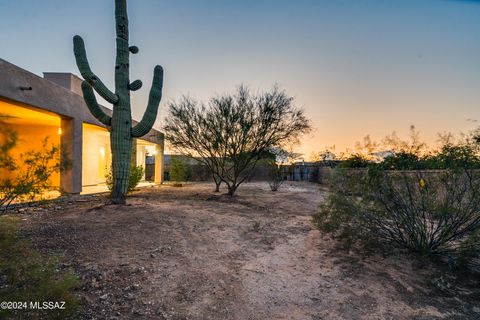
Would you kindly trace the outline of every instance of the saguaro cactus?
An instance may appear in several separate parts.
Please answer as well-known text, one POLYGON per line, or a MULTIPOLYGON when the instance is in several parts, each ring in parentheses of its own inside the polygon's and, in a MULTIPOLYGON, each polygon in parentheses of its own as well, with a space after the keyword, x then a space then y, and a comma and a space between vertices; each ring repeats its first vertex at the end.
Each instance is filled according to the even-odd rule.
POLYGON ((140 50, 135 46, 129 46, 129 38, 127 8, 126 0, 115 0, 116 42, 115 89, 115 93, 111 92, 104 84, 91 70, 87 58, 83 39, 77 35, 73 38, 74 50, 77 65, 83 78, 82 87, 85 102, 93 115, 110 129, 113 181, 112 202, 116 204, 124 204, 129 183, 132 142, 133 138, 141 137, 150 131, 155 121, 162 94, 163 80, 163 70, 161 66, 157 65, 154 70, 154 76, 146 111, 140 122, 132 127, 130 91, 135 91, 141 88, 142 84, 141 80, 129 81, 129 53, 136 54, 140 50), (93 89, 107 101, 113 104, 113 112, 111 117, 105 113, 97 103, 93 89))

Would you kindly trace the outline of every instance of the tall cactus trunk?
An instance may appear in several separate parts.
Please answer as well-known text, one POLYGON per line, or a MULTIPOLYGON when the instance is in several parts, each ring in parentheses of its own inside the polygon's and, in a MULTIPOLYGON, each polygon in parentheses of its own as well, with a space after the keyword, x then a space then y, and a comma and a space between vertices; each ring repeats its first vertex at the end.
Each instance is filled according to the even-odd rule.
POLYGON ((131 111, 129 85, 129 45, 128 20, 126 6, 126 0, 117 0, 115 10, 116 32, 117 37, 116 42, 115 91, 119 99, 113 110, 111 132, 110 138, 111 142, 112 162, 113 184, 111 199, 113 203, 121 204, 125 202, 125 198, 128 188, 130 173, 131 151, 132 144, 131 127, 131 111))
POLYGON ((124 112, 118 110, 112 114, 112 127, 110 137, 111 144, 112 162, 113 185, 111 197, 112 203, 119 204, 125 204, 125 199, 128 189, 130 175, 132 146, 131 127, 126 123, 131 123, 131 117, 130 113, 124 112))
POLYGON ((80 36, 74 36, 74 52, 78 68, 85 80, 82 84, 82 89, 85 101, 92 114, 102 123, 110 128, 110 135, 112 159, 113 185, 111 200, 113 204, 125 204, 130 175, 132 139, 140 137, 148 133, 155 122, 162 93, 163 81, 163 70, 161 66, 155 66, 154 76, 146 111, 142 119, 136 126, 132 127, 130 92, 141 88, 142 83, 139 79, 130 84, 129 73, 129 55, 138 53, 138 48, 134 46, 129 47, 129 39, 127 9, 126 0, 115 0, 116 46, 115 87, 115 93, 111 92, 91 70, 87 58, 83 40, 80 36), (104 99, 113 104, 112 117, 108 116, 97 103, 93 90, 94 88, 104 99))

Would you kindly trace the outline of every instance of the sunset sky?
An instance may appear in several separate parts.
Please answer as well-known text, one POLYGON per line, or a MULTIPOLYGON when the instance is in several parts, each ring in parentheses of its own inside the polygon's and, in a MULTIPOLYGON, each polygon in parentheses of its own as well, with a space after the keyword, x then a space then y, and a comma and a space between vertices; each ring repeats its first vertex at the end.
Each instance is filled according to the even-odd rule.
MULTIPOLYGON (((414 124, 428 143, 435 141, 437 132, 468 132, 480 124, 472 120, 480 120, 480 1, 428 0, 334 0, 202 0, 129 0, 131 44, 140 47, 140 53, 131 58, 131 80, 140 78, 145 86, 134 94, 134 117, 140 118, 145 108, 154 65, 161 64, 165 69, 164 98, 161 105, 159 127, 166 110, 166 103, 185 94, 204 99, 219 93, 231 92, 241 83, 249 85, 252 90, 268 89, 277 84, 295 98, 298 105, 304 107, 316 128, 297 149, 308 158, 312 153, 334 144, 339 151, 352 146, 368 133, 377 140, 394 131, 406 137, 410 125, 414 124)), ((114 19, 114 0, 0 0, 0 57, 41 76, 44 71, 70 72, 78 74, 72 50, 72 38, 76 33, 84 37, 92 69, 112 88, 115 56, 114 19)))

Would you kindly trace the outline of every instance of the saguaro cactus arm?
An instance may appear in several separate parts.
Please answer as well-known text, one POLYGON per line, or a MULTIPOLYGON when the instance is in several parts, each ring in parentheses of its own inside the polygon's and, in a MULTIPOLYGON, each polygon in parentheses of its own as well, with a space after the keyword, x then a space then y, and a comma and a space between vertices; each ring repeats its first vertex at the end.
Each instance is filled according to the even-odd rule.
POLYGON ((84 78, 104 99, 113 104, 117 103, 119 99, 117 95, 110 91, 103 83, 91 70, 87 57, 84 42, 80 36, 76 35, 73 39, 74 47, 74 53, 76 60, 77 65, 81 73, 84 78))
POLYGON ((83 81, 81 85, 84 99, 90 111, 95 118, 99 121, 107 126, 111 126, 111 117, 104 112, 98 104, 92 88, 86 81, 83 81))
POLYGON ((163 69, 161 66, 157 65, 154 70, 154 74, 152 86, 150 90, 149 98, 147 108, 140 122, 136 126, 132 128, 132 137, 141 137, 148 133, 152 128, 154 123, 157 116, 159 104, 162 97, 163 79, 163 69))
POLYGON ((140 89, 141 88, 143 84, 141 80, 136 80, 131 83, 130 83, 128 88, 132 91, 136 91, 140 89))
POLYGON ((139 52, 139 48, 136 46, 131 46, 130 45, 129 50, 132 54, 137 54, 139 52))

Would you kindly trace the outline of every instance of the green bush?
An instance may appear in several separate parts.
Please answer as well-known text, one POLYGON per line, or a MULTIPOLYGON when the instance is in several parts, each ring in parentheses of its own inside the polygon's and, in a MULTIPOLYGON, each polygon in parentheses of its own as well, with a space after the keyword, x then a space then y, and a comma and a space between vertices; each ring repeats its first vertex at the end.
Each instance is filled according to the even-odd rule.
POLYGON ((446 143, 438 151, 423 155, 410 152, 398 152, 393 155, 387 157, 380 163, 370 165, 379 169, 388 170, 422 170, 431 169, 435 170, 468 168, 469 169, 480 169, 480 159, 478 147, 476 144, 465 142, 456 144, 446 143))
POLYGON ((71 291, 80 283, 73 273, 58 270, 58 259, 43 256, 32 248, 29 242, 18 238, 17 234, 19 219, 6 216, 0 218, 0 301, 31 302, 40 301, 65 302, 65 309, 41 310, 32 309, 12 310, 0 309, 0 318, 29 319, 64 319, 74 314, 79 309, 79 300, 71 291))
POLYGON ((341 162, 340 162, 339 166, 343 168, 365 168, 372 164, 372 162, 370 161, 362 155, 360 154, 353 154, 347 158, 341 162))
POLYGON ((285 181, 284 173, 283 172, 283 167, 280 165, 274 164, 269 167, 269 184, 271 191, 277 191, 280 187, 285 181))
POLYGON ((132 166, 130 173, 129 184, 128 188, 128 192, 130 192, 134 190, 134 189, 138 184, 141 180, 144 174, 144 170, 142 166, 132 166))
MULTIPOLYGON (((144 170, 142 166, 132 166, 130 170, 130 173, 128 189, 128 193, 132 192, 136 187, 141 180, 144 174, 144 170)), ((106 182, 107 186, 110 191, 113 189, 113 176, 111 168, 107 171, 106 178, 106 182)))
POLYGON ((385 170, 410 170, 425 169, 426 166, 422 158, 418 155, 414 153, 406 152, 399 152, 389 156, 388 156, 381 162, 375 165, 377 168, 385 170))
POLYGON ((360 244, 380 248, 389 248, 396 247, 418 253, 426 257, 444 257, 451 263, 465 262, 471 264, 478 264, 480 249, 480 171, 464 169, 448 169, 440 172, 410 171, 388 171, 371 168, 366 170, 340 170, 335 173, 330 195, 317 214, 314 215, 314 221, 321 230, 331 233, 348 245, 360 244))
POLYGON ((440 169, 455 168, 459 169, 463 168, 476 169, 480 169, 480 164, 479 145, 472 143, 464 143, 454 144, 448 143, 443 145, 438 153, 427 156, 422 160, 426 163, 425 167, 432 169, 440 169))
POLYGON ((172 157, 171 161, 170 176, 169 175, 170 181, 181 182, 189 181, 191 177, 191 166, 186 163, 183 160, 172 157))

